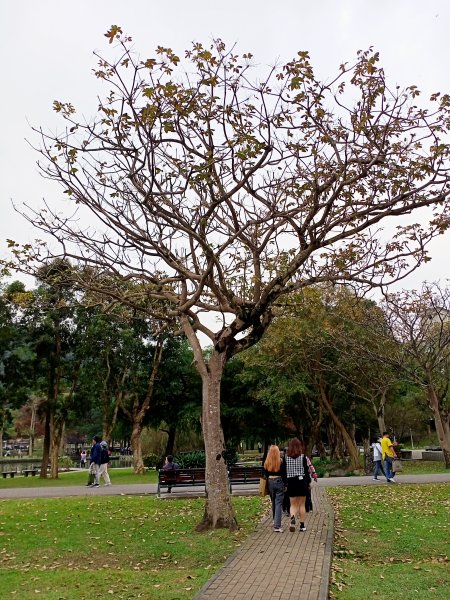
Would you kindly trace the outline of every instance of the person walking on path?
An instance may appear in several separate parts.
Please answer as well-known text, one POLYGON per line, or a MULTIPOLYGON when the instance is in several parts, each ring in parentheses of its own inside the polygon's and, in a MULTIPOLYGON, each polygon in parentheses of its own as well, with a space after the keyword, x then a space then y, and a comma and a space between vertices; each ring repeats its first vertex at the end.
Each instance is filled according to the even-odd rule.
POLYGON ((283 532, 281 525, 283 500, 284 496, 284 491, 286 480, 286 470, 284 462, 281 458, 279 447, 275 445, 271 445, 264 463, 264 475, 268 479, 269 491, 272 503, 272 508, 274 532, 281 533, 283 532))
POLYGON ((90 469, 94 476, 94 482, 90 487, 99 487, 99 470, 101 463, 101 447, 100 445, 101 437, 96 434, 93 438, 93 445, 91 449, 90 456, 90 469))
POLYGON ((293 438, 289 443, 285 458, 287 482, 287 491, 290 501, 290 531, 294 533, 296 525, 296 518, 299 517, 300 521, 299 531, 302 532, 306 531, 305 520, 306 511, 305 510, 305 502, 311 480, 307 462, 307 458, 304 453, 304 444, 297 438, 293 438))
MULTIPOLYGON (((307 494, 305 501, 305 508, 306 512, 312 512, 313 508, 312 500, 311 487, 311 482, 308 487, 307 494)), ((318 479, 316 471, 309 457, 307 455, 306 460, 308 467, 308 472, 312 481, 313 479, 317 484, 317 479, 318 479)))
POLYGON ((108 466, 110 459, 108 447, 108 443, 105 441, 100 442, 101 451, 100 464, 98 472, 98 477, 99 483, 102 476, 105 482, 104 485, 110 487, 111 483, 110 477, 108 471, 108 466))
MULTIPOLYGON (((282 511, 286 516, 290 516, 290 501, 286 487, 285 489, 282 511)), ((311 512, 313 509, 312 499, 311 492, 311 485, 309 485, 305 502, 305 508, 306 512, 311 512)), ((309 457, 306 457, 308 467, 308 471, 312 482, 313 479, 317 484, 317 474, 314 466, 311 461, 309 457)), ((284 456, 286 456, 287 448, 284 448, 284 456)))
POLYGON ((85 468, 86 464, 86 460, 87 454, 85 450, 82 450, 80 453, 80 468, 85 468))
POLYGON ((394 458, 397 457, 394 446, 389 437, 388 432, 383 432, 383 436, 381 441, 382 455, 382 459, 384 460, 386 480, 391 483, 395 483, 394 475, 392 467, 394 458))
POLYGON ((382 449, 380 441, 380 438, 374 437, 371 444, 373 451, 373 461, 374 465, 373 480, 378 481, 378 475, 380 471, 381 471, 385 477, 386 475, 382 465, 382 449))

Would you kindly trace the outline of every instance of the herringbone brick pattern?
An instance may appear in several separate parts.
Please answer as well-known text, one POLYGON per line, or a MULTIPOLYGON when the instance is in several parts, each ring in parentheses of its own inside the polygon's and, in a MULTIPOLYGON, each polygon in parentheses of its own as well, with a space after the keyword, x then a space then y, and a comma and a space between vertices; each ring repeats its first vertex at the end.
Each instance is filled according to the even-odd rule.
POLYGON ((333 516, 331 507, 324 492, 317 485, 313 485, 313 512, 308 514, 306 520, 307 532, 289 532, 289 517, 283 517, 283 533, 273 533, 271 516, 266 518, 238 551, 230 558, 222 569, 207 583, 197 595, 195 600, 326 600, 328 593, 329 574, 331 557, 333 528, 333 516))

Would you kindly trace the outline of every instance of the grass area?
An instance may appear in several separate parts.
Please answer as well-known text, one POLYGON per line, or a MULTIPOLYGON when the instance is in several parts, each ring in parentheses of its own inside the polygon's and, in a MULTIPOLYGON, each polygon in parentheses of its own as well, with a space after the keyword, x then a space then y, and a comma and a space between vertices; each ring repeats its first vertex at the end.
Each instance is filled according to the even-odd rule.
POLYGON ((408 475, 422 474, 445 473, 450 473, 449 469, 446 469, 444 461, 434 461, 412 460, 402 460, 401 463, 403 467, 401 474, 408 475))
MULTIPOLYGON (((0 489, 11 488, 53 487, 62 486, 82 486, 87 483, 88 475, 88 470, 80 471, 60 472, 58 479, 41 479, 37 476, 33 477, 26 477, 22 476, 18 477, 4 479, 0 478, 0 489)), ((146 471, 145 475, 134 475, 132 468, 126 468, 122 469, 110 469, 109 473, 113 484, 132 484, 157 483, 157 472, 154 470, 146 471)))
POLYGON ((194 597, 200 588, 235 550, 259 522, 268 500, 258 497, 237 497, 232 500, 241 528, 235 533, 222 529, 200 534, 194 531, 195 526, 201 519, 204 507, 204 499, 180 499, 160 500, 154 497, 120 496, 114 497, 17 500, 0 500, 0 565, 2 598, 61 600, 78 600, 94 598, 150 598, 154 600, 186 600, 194 597))
POLYGON ((447 600, 450 586, 449 552, 450 516, 450 486, 443 484, 405 485, 377 487, 328 488, 327 492, 333 504, 336 514, 336 530, 332 574, 331 597, 340 600, 360 600, 364 598, 393 598, 400 600, 431 598, 438 600, 447 600))

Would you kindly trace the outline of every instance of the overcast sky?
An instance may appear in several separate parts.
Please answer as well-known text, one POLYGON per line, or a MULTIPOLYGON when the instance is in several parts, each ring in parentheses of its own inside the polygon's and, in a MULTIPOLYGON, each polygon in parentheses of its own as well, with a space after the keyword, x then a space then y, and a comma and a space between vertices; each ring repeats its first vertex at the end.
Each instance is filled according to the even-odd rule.
MULTIPOLYGON (((144 56, 150 55, 157 45, 169 46, 181 55, 193 40, 207 43, 213 38, 221 37, 229 46, 236 42, 240 53, 250 51, 258 63, 266 65, 289 60, 300 50, 308 50, 317 75, 324 79, 334 76, 340 63, 353 60, 358 50, 374 46, 381 54, 380 62, 392 84, 407 85, 416 84, 426 99, 434 91, 450 93, 450 0, 323 0, 319 2, 284 0, 228 0, 222 3, 212 0, 158 2, 151 0, 75 0, 0 0, 2 74, 0 100, 2 120, 2 142, 0 146, 0 197, 1 207, 0 230, 0 255, 5 257, 7 237, 23 243, 40 236, 12 208, 12 201, 19 206, 25 202, 37 207, 44 197, 52 202, 62 194, 59 187, 42 179, 36 168, 37 153, 26 144, 25 137, 37 143, 30 129, 31 125, 51 129, 56 122, 52 107, 53 100, 71 101, 87 118, 95 114, 100 87, 91 70, 97 65, 93 50, 104 51, 108 42, 103 35, 113 23, 132 36, 137 51, 144 56)), ((422 281, 450 278, 450 233, 432 244, 432 260, 403 283, 403 287, 416 287, 422 281)))

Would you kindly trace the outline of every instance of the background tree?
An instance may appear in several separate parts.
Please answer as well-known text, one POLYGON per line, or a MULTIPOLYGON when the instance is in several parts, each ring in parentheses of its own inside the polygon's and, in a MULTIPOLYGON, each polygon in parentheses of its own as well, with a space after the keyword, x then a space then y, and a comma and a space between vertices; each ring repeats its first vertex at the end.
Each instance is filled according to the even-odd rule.
POLYGON ((172 337, 167 340, 164 354, 156 382, 152 404, 150 408, 148 422, 152 425, 167 433, 167 440, 161 462, 163 464, 165 456, 175 453, 175 446, 177 433, 181 427, 198 430, 201 423, 201 381, 193 365, 193 355, 192 350, 184 337, 172 337))
POLYGON ((409 377, 426 391, 429 407, 432 412, 440 445, 443 451, 446 467, 450 469, 450 429, 449 418, 450 396, 449 392, 450 380, 450 289, 438 284, 424 284, 422 290, 387 295, 384 307, 392 333, 400 343, 400 351, 397 355, 396 366, 404 371, 409 377))
POLYGON ((42 398, 38 408, 44 422, 44 432, 43 455, 40 477, 47 478, 47 466, 50 462, 50 474, 52 478, 58 478, 58 460, 64 430, 69 412, 75 401, 75 391, 80 369, 80 362, 73 351, 75 343, 74 333, 75 329, 74 320, 75 289, 69 282, 72 268, 68 261, 56 259, 42 266, 38 272, 38 287, 33 292, 26 305, 23 318, 27 324, 31 341, 36 356, 34 370, 33 390, 42 398))
MULTIPOLYGON (((110 88, 98 105, 98 117, 86 123, 69 102, 54 101, 54 108, 66 122, 67 130, 55 135, 38 130, 41 135, 41 166, 44 176, 58 183, 78 214, 75 220, 48 206, 28 219, 61 243, 61 255, 139 283, 143 296, 164 299, 171 307, 157 316, 177 318, 195 353, 195 363, 203 382, 203 430, 205 442, 207 499, 202 527, 236 527, 229 494, 220 415, 220 382, 227 359, 258 341, 271 321, 273 303, 282 295, 323 281, 346 281, 368 286, 396 280, 421 263, 428 240, 448 227, 448 130, 450 97, 433 94, 431 107, 417 107, 417 87, 389 89, 375 51, 360 52, 354 64, 341 64, 337 75, 324 83, 316 78, 307 52, 300 51, 293 60, 253 76, 252 54, 227 51, 220 39, 207 48, 196 42, 186 53, 184 65, 170 48, 158 47, 154 57, 140 59, 131 48, 132 40, 116 25, 105 34, 110 42, 117 42, 115 59, 100 57, 95 76, 110 88), (427 226, 407 222, 383 237, 378 229, 383 219, 405 216, 422 207, 433 207, 427 226), (213 350, 206 361, 198 337, 200 333, 210 339, 213 350), (214 326, 203 318, 213 312, 219 317, 214 326)), ((121 294, 115 286, 86 276, 81 284, 132 305, 137 295, 121 294)), ((46 250, 40 245, 35 256, 40 261, 46 250)), ((14 252, 20 256, 20 251, 11 240, 14 252)))
POLYGON ((263 340, 255 348, 244 355, 244 360, 254 366, 258 364, 262 370, 260 374, 260 392, 283 407, 284 415, 288 414, 294 426, 294 433, 307 441, 309 451, 313 446, 320 447, 322 440, 321 429, 326 428, 330 449, 333 457, 341 459, 346 455, 350 457, 349 469, 354 470, 359 468, 359 455, 352 428, 355 406, 346 380, 341 378, 335 366, 339 360, 336 338, 340 337, 340 327, 338 334, 334 323, 339 320, 339 306, 333 306, 325 301, 327 291, 319 288, 311 288, 302 294, 290 294, 263 340))
POLYGON ((12 422, 12 409, 20 407, 26 400, 30 391, 32 367, 35 356, 26 329, 21 321, 21 308, 22 302, 27 293, 23 283, 16 281, 4 286, 0 290, 0 456, 3 449, 3 432, 12 422))
POLYGON ((268 372, 262 373, 262 369, 259 364, 253 364, 249 361, 243 360, 243 355, 237 355, 228 362, 225 368, 221 391, 221 405, 222 425, 227 446, 238 448, 240 441, 245 440, 253 442, 262 442, 265 451, 270 444, 286 439, 292 430, 286 422, 285 416, 276 400, 276 393, 271 385, 264 387, 261 382, 270 380, 273 373, 273 363, 268 368, 268 372), (270 394, 274 392, 274 397, 270 394))

